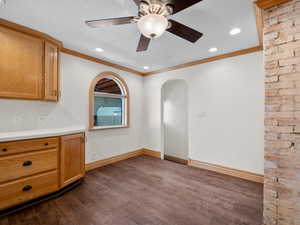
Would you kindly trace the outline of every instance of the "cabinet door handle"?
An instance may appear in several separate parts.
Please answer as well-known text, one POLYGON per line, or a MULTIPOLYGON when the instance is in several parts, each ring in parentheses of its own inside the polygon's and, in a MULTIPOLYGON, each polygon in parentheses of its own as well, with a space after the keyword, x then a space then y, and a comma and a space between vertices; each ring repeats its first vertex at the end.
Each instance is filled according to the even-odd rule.
POLYGON ((3 150, 2 148, 2 152, 7 152, 7 149, 5 147, 3 150))
POLYGON ((32 165, 32 161, 26 161, 23 163, 23 167, 26 167, 32 165))
POLYGON ((43 144, 46 146, 48 146, 50 144, 47 142, 43 144))
POLYGON ((25 185, 27 186, 24 186, 22 190, 25 192, 31 190, 32 188, 33 187, 29 185, 25 185))

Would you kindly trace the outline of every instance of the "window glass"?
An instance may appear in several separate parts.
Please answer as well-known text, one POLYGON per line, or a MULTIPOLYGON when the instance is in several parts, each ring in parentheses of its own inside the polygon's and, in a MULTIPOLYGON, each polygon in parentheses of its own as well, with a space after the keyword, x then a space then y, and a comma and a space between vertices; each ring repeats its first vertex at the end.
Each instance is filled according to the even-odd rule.
POLYGON ((90 112, 89 127, 92 130, 128 127, 128 107, 129 97, 127 88, 126 84, 121 77, 116 74, 112 72, 105 72, 97 76, 92 83, 90 90, 90 104, 92 104, 90 108, 90 112))
POLYGON ((94 126, 113 126, 122 125, 123 123, 123 105, 124 100, 123 97, 110 97, 98 96, 94 96, 94 126))

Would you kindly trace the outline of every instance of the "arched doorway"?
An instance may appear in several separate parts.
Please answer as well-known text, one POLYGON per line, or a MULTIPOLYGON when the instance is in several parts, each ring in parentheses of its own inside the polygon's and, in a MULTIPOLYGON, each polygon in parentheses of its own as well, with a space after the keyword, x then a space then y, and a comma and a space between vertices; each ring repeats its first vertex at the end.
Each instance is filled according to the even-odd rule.
POLYGON ((188 156, 188 86, 184 80, 170 80, 165 83, 162 87, 162 136, 163 134, 162 142, 164 159, 173 161, 184 164, 187 164, 188 156))

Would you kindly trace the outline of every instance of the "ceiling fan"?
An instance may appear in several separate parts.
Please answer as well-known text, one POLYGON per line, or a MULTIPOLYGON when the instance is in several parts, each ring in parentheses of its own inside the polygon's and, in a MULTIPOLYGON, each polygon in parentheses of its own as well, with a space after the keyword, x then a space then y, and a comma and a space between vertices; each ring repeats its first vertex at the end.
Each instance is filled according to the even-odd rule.
POLYGON ((124 24, 137 23, 138 28, 141 33, 140 41, 137 48, 137 52, 143 51, 147 51, 151 39, 157 38, 161 36, 165 31, 167 31, 184 39, 193 43, 194 43, 203 36, 203 34, 191 28, 173 20, 166 18, 197 3, 203 0, 133 0, 138 7, 139 7, 138 16, 125 17, 108 19, 92 20, 86 22, 87 25, 93 28, 98 28, 103 26, 112 25, 120 25, 124 24))

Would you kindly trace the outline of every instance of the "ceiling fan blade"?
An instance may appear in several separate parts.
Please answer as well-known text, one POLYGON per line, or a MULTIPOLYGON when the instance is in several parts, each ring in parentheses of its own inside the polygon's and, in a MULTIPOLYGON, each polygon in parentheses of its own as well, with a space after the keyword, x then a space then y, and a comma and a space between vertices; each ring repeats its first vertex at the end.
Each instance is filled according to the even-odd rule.
POLYGON ((138 7, 140 4, 140 0, 133 0, 138 7))
POLYGON ((171 22, 171 27, 167 29, 167 31, 184 39, 193 43, 194 43, 202 37, 203 35, 202 33, 195 30, 180 23, 173 20, 169 20, 170 24, 171 22))
POLYGON ((147 50, 150 43, 150 40, 152 40, 148 38, 142 35, 141 35, 139 43, 136 51, 138 52, 142 51, 146 51, 147 50))
POLYGON ((96 28, 104 26, 115 25, 129 24, 134 22, 136 22, 132 20, 136 17, 130 16, 132 17, 124 17, 118 18, 106 19, 94 20, 86 21, 85 23, 89 26, 93 28, 96 28))
POLYGON ((174 14, 187 8, 202 1, 203 0, 169 0, 170 4, 173 5, 174 9, 173 7, 173 14, 174 14))

